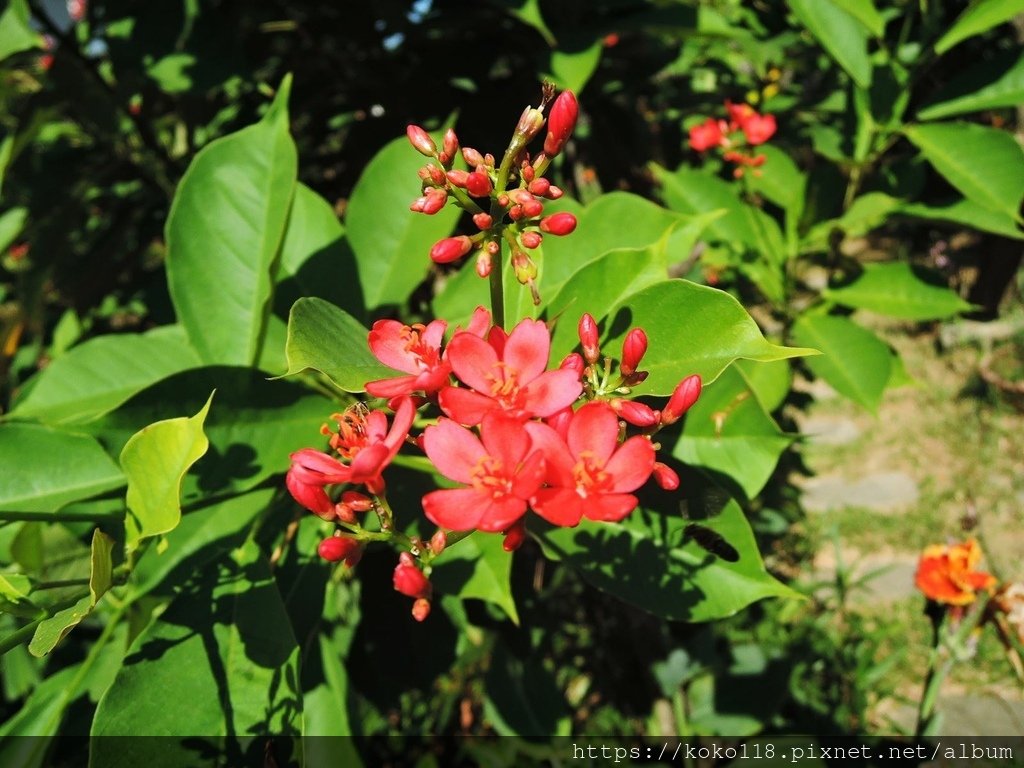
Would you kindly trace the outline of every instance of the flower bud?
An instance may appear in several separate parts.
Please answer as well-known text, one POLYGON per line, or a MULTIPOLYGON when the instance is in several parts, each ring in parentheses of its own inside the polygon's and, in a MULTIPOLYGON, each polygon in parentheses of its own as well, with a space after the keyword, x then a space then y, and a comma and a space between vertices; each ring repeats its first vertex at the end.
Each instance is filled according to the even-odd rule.
POLYGON ((500 243, 496 240, 491 240, 487 242, 485 248, 486 252, 493 257, 500 255, 500 243))
POLYGON ((484 156, 484 163, 486 167, 491 168, 495 168, 496 160, 493 154, 487 152, 484 156))
POLYGON ((422 127, 411 124, 407 126, 407 137, 414 148, 423 155, 429 157, 435 156, 436 152, 436 145, 427 132, 422 127))
POLYGON ((660 462, 655 462, 652 474, 657 485, 664 490, 669 491, 676 490, 679 486, 680 482, 678 474, 670 467, 660 462))
POLYGON ((558 236, 563 236, 571 233, 575 230, 577 223, 577 219, 573 214, 566 212, 561 212, 550 215, 540 221, 540 228, 543 232, 552 234, 558 236))
MULTIPOLYGON (((409 597, 416 598, 428 598, 432 590, 430 582, 409 556, 408 558, 400 557, 400 561, 393 572, 393 585, 395 590, 409 597)), ((401 553, 407 556, 408 553, 401 553)))
POLYGON ((436 263, 443 264, 455 261, 466 255, 472 249, 472 242, 468 236, 456 236, 443 239, 434 244, 430 252, 431 259, 436 263))
POLYGON ((492 256, 486 248, 480 250, 477 256, 475 271, 480 278, 488 278, 492 270, 492 256))
POLYGON ((427 168, 431 181, 438 186, 444 186, 446 181, 446 175, 443 169, 433 164, 429 164, 427 168))
POLYGON ((530 193, 537 196, 545 196, 549 190, 551 186, 550 182, 546 178, 540 177, 530 182, 527 188, 530 193))
POLYGON ((543 212, 543 204, 535 198, 522 203, 522 210, 525 217, 531 219, 540 216, 543 212))
POLYGON ((674 423, 682 417, 698 399, 701 391, 701 379, 699 375, 694 374, 682 380, 675 389, 668 403, 661 413, 661 424, 666 425, 674 423))
POLYGON ((447 201, 448 194, 444 189, 433 188, 428 190, 424 196, 419 198, 410 205, 410 210, 428 215, 433 215, 440 211, 444 206, 447 201))
POLYGON ((578 103, 572 91, 566 90, 561 93, 552 105, 548 120, 548 131, 544 145, 544 151, 547 156, 553 158, 559 154, 574 130, 578 115, 578 103))
POLYGON ((462 188, 465 188, 467 185, 469 174, 467 171, 461 170, 449 170, 446 175, 449 182, 455 186, 462 188))
POLYGON ((356 512, 366 512, 373 508, 373 501, 367 496, 361 493, 354 491, 346 491, 342 493, 341 501, 349 506, 356 512))
POLYGON ((535 173, 535 167, 528 162, 524 161, 521 168, 520 174, 523 180, 527 182, 528 184, 534 180, 536 171, 535 173))
POLYGON ((459 145, 458 139, 456 134, 452 128, 448 128, 445 133, 443 139, 443 145, 442 152, 450 158, 454 157, 455 153, 458 151, 459 145))
POLYGON ((610 400, 609 404, 614 412, 626 422, 635 426, 644 427, 653 426, 659 422, 659 413, 643 403, 636 401, 617 398, 610 400))
POLYGON ((485 164, 484 157, 475 149, 467 147, 462 148, 462 156, 468 166, 476 168, 478 166, 485 164))
POLYGON ((584 313, 579 321, 578 332, 583 350, 583 355, 587 362, 592 365, 596 363, 600 358, 599 340, 597 324, 592 315, 588 313, 584 313))
POLYGON ((520 239, 520 241, 525 248, 532 249, 538 248, 542 241, 542 235, 535 231, 530 230, 522 233, 520 239))
POLYGON ((508 208, 510 202, 509 195, 503 193, 498 196, 496 201, 500 207, 504 208, 508 208))
POLYGON ((432 554, 436 556, 441 554, 447 545, 447 535, 443 529, 438 529, 433 535, 430 540, 428 546, 432 554))
POLYGON ((521 518, 504 532, 505 536, 503 543, 503 549, 507 552, 512 552, 518 549, 522 544, 525 539, 526 532, 524 519, 521 518))
POLYGON ((340 502, 335 505, 335 515, 339 521, 349 524, 353 524, 357 522, 357 519, 354 511, 351 506, 343 502, 340 502))
POLYGON ((525 216, 522 205, 517 204, 508 209, 508 213, 509 217, 514 221, 519 221, 525 216))
POLYGON ((538 270, 536 265, 529 256, 520 250, 512 255, 512 265, 517 279, 521 284, 525 285, 535 280, 538 274, 538 270))
POLYGON ((323 486, 319 485, 301 482, 294 471, 290 470, 286 475, 286 487, 294 499, 303 507, 325 520, 333 520, 335 516, 335 506, 325 491, 323 486))
POLYGON ((363 555, 364 550, 364 546, 357 546, 348 557, 345 558, 345 563, 348 568, 354 568, 360 561, 363 555))
POLYGON ((490 179, 486 173, 481 171, 475 171, 467 175, 465 186, 469 194, 474 197, 484 197, 490 194, 493 188, 490 179))
POLYGON ((624 376, 629 376, 635 373, 637 368, 646 352, 648 347, 648 340, 644 331, 639 328, 634 328, 628 332, 623 342, 623 347, 620 370, 624 376))
POLYGON ((482 212, 474 215, 472 219, 475 225, 481 230, 485 230, 489 228, 493 225, 493 218, 488 213, 482 212))
POLYGON ((578 353, 573 352, 566 356, 562 361, 559 366, 560 369, 570 369, 577 373, 580 378, 583 376, 586 365, 582 356, 578 353))
POLYGON ((346 558, 359 548, 357 541, 349 537, 339 536, 332 536, 321 541, 318 547, 318 553, 320 557, 330 562, 337 562, 346 558))
POLYGON ((414 603, 411 612, 414 619, 418 622, 422 622, 428 617, 431 610, 431 604, 429 600, 425 598, 419 598, 414 603))
POLYGON ((561 198, 564 193, 562 189, 554 185, 551 185, 548 190, 544 197, 551 200, 556 200, 561 198))
POLYGON ((513 144, 517 143, 521 147, 528 143, 539 131, 544 124, 544 118, 541 111, 530 106, 528 106, 521 115, 514 133, 513 144))

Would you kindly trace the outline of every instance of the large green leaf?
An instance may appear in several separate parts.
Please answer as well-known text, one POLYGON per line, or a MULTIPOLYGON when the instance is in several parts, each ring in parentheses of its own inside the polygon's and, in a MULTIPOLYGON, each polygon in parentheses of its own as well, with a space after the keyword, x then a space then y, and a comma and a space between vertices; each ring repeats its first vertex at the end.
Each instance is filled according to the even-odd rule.
POLYGON ((796 343, 812 345, 821 351, 823 355, 806 360, 806 364, 815 375, 821 377, 837 391, 873 412, 877 412, 883 392, 890 378, 892 364, 889 347, 872 332, 844 317, 816 313, 802 315, 793 326, 791 336, 796 343))
POLYGON ((379 362, 368 349, 368 330, 343 310, 319 298, 303 298, 294 303, 289 317, 286 353, 288 368, 286 375, 292 375, 311 369, 322 373, 341 389, 350 392, 364 392, 366 382, 401 374, 379 362))
MULTIPOLYGON (((738 504, 730 500, 719 499, 708 502, 712 516, 699 520, 698 524, 720 536, 736 556, 734 561, 708 552, 684 531, 690 522, 677 514, 662 514, 639 508, 620 523, 594 523, 586 520, 575 528, 557 528, 535 523, 537 535, 546 553, 567 563, 595 586, 662 618, 691 622, 709 621, 732 615, 751 603, 767 597, 787 597, 797 595, 766 572, 749 525, 738 504)), ((695 498, 690 507, 698 506, 695 498)))
POLYGON ((57 644, 95 608, 99 600, 112 587, 112 554, 115 540, 97 529, 93 532, 90 561, 89 593, 77 601, 74 605, 59 611, 39 624, 28 647, 31 654, 38 657, 44 656, 52 651, 57 644))
POLYGON ((550 66, 552 80, 559 89, 571 90, 577 93, 581 92, 595 71, 600 60, 604 42, 600 39, 592 41, 589 45, 572 50, 564 48, 551 51, 550 66))
POLYGON ((202 408, 212 390, 217 389, 216 402, 205 422, 204 431, 211 444, 208 452, 185 477, 182 489, 182 504, 189 505, 199 500, 243 492, 256 486, 272 475, 285 472, 289 465, 289 454, 304 447, 326 445, 319 429, 338 404, 302 386, 284 381, 267 381, 260 372, 247 368, 209 367, 177 374, 141 392, 115 411, 85 426, 113 453, 118 453, 133 434, 148 424, 202 408))
POLYGON ((833 0, 834 4, 847 12, 861 22, 874 37, 880 38, 884 36, 885 21, 871 0, 833 0))
POLYGON ((735 366, 729 366, 713 384, 703 390, 697 402, 688 413, 681 438, 672 451, 674 456, 687 464, 725 474, 734 481, 748 499, 752 498, 764 487, 775 468, 782 453, 792 441, 766 412, 751 386, 735 366))
POLYGON ((350 243, 355 255, 363 298, 367 309, 404 302, 411 292, 425 277, 431 264, 429 254, 432 244, 451 233, 459 214, 459 208, 451 202, 433 216, 412 212, 408 206, 418 196, 420 187, 417 170, 425 161, 404 137, 390 142, 367 165, 354 188, 347 207, 345 222, 350 243))
POLYGON ((211 143, 198 153, 179 185, 166 225, 168 283, 178 318, 204 363, 251 365, 259 359, 273 292, 274 263, 284 235, 297 172, 297 152, 288 131, 287 103, 291 78, 285 78, 270 109, 259 123, 211 143))
POLYGON ((814 354, 814 350, 779 346, 766 341, 757 326, 735 298, 722 291, 682 280, 675 279, 660 282, 627 296, 605 314, 600 306, 578 306, 578 312, 589 311, 599 320, 608 317, 601 325, 604 332, 603 349, 617 354, 626 333, 632 327, 642 327, 649 337, 649 348, 641 367, 649 372, 649 378, 634 390, 642 394, 669 395, 682 378, 697 373, 709 384, 736 358, 767 361, 814 354))
POLYGON ((123 334, 95 337, 74 348, 55 360, 38 374, 27 395, 19 400, 11 412, 14 416, 38 419, 51 425, 85 420, 109 412, 139 391, 176 372, 201 365, 198 355, 188 343, 181 326, 164 326, 139 335, 123 334))
POLYGON ((1011 134, 1001 130, 971 123, 938 123, 905 127, 904 133, 921 151, 925 157, 948 181, 968 198, 991 210, 1003 212, 1016 219, 1024 196, 1024 151, 1011 134))
POLYGON ((997 53, 993 59, 980 62, 952 80, 935 95, 929 105, 919 110, 918 117, 922 120, 930 120, 962 114, 1005 107, 1014 107, 1024 102, 1024 52, 1016 49, 997 53))
POLYGON ((669 208, 687 214, 702 214, 723 208, 727 213, 709 224, 707 231, 709 240, 732 244, 742 244, 749 250, 778 262, 785 258, 785 249, 782 234, 776 221, 760 210, 744 202, 732 185, 720 179, 684 166, 672 173, 654 164, 651 168, 660 184, 662 197, 669 208))
POLYGON ((766 159, 759 176, 751 175, 749 182, 750 187, 785 210, 789 219, 798 220, 804 209, 806 189, 806 177, 789 155, 781 149, 771 144, 767 144, 758 148, 759 153, 763 154, 766 159))
POLYGON ((789 0, 788 5, 798 19, 814 36, 822 46, 847 73, 860 88, 867 89, 871 83, 872 67, 867 48, 868 33, 866 28, 857 17, 843 9, 844 2, 835 2, 831 0, 789 0))
POLYGON ((742 375, 758 400, 766 413, 770 413, 782 406, 791 389, 793 377, 793 369, 791 364, 785 360, 769 362, 758 362, 746 360, 737 360, 731 367, 737 369, 742 375))
POLYGON ((14 207, 0 214, 0 251, 6 252, 23 231, 28 217, 28 209, 23 207, 14 207))
POLYGON ((128 479, 126 502, 129 511, 125 524, 126 538, 125 545, 128 552, 134 551, 142 539, 169 532, 177 526, 181 517, 181 490, 183 477, 192 465, 206 453, 209 442, 203 431, 203 425, 213 398, 212 393, 203 407, 195 416, 174 418, 150 424, 129 439, 120 453, 120 463, 128 479))
POLYGON ((1011 216, 1004 212, 992 210, 972 200, 962 199, 944 206, 931 206, 921 203, 904 203, 898 211, 906 215, 932 220, 946 221, 982 231, 989 232, 1013 239, 1024 240, 1024 233, 1011 216))
POLYGON ((478 533, 453 545, 450 550, 443 552, 431 574, 431 580, 440 593, 455 594, 464 599, 475 598, 490 602, 502 609, 514 623, 518 624, 519 620, 515 602, 511 593, 510 577, 512 554, 503 550, 503 537, 484 533, 478 533))
POLYGON ((0 16, 0 61, 16 53, 41 47, 43 41, 41 35, 33 29, 30 23, 30 12, 27 0, 10 0, 6 8, 0 16))
POLYGON ((869 192, 856 198, 850 207, 838 218, 820 222, 811 228, 804 237, 801 247, 806 252, 811 252, 828 249, 830 237, 834 231, 839 230, 849 237, 859 237, 869 232, 882 224, 894 213, 900 209, 901 201, 889 195, 879 192, 869 192))
POLYGON ((942 54, 964 40, 984 32, 999 24, 1009 21, 1016 15, 1024 12, 1024 0, 974 0, 935 44, 935 52, 942 54))
POLYGON ((3 511, 55 512, 68 503, 88 498, 124 485, 125 479, 121 471, 95 440, 86 435, 67 432, 40 425, 21 423, 1 423, 0 428, 0 465, 3 469, 3 481, 0 485, 0 519, 3 511))
POLYGON ((865 264, 863 274, 849 285, 823 291, 824 298, 847 307, 870 310, 877 313, 910 320, 931 320, 951 317, 971 309, 971 305, 964 301, 948 287, 939 286, 921 279, 910 265, 904 262, 865 264))
POLYGON ((158 735, 182 739, 93 738, 89 765, 106 768, 122 766, 181 766, 201 763, 223 750, 219 763, 239 765, 262 761, 268 733, 284 740, 298 736, 302 702, 298 687, 299 651, 277 588, 259 547, 251 540, 214 565, 197 572, 170 606, 135 639, 114 681, 100 701, 92 725, 92 737, 158 735))

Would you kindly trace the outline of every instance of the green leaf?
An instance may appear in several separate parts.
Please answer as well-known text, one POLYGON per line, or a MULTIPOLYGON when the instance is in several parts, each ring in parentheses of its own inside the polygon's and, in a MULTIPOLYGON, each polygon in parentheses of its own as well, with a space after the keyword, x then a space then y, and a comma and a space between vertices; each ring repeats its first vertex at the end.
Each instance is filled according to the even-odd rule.
POLYGON ((833 0, 834 4, 848 13, 855 18, 876 38, 882 38, 884 34, 885 21, 871 0, 833 0))
POLYGON ((843 317, 815 313, 802 315, 793 325, 792 338, 796 343, 812 345, 822 352, 821 356, 807 359, 806 364, 815 375, 823 379, 837 391, 875 414, 890 376, 892 362, 889 347, 872 332, 843 317))
POLYGON ((168 283, 177 315, 203 362, 250 365, 259 359, 273 292, 274 262, 283 238, 296 179, 297 153, 288 130, 287 103, 291 80, 286 76, 271 107, 260 122, 211 143, 197 154, 177 189, 166 227, 168 283))
POLYGON ((853 203, 841 217, 818 223, 808 231, 801 245, 802 249, 806 252, 825 250, 829 247, 829 239, 833 231, 840 230, 848 237, 859 237, 881 225, 894 213, 900 209, 901 201, 886 194, 878 192, 870 192, 855 198, 853 203))
POLYGON ((770 413, 781 407, 789 393, 792 385, 793 373, 791 364, 785 360, 769 362, 757 362, 746 360, 737 360, 732 367, 738 370, 749 385, 766 413, 770 413))
POLYGON ((941 55, 964 40, 984 32, 999 24, 1006 22, 1024 11, 1024 0, 974 0, 935 44, 935 52, 941 55))
POLYGON ((603 47, 603 41, 599 39, 594 41, 589 45, 578 50, 571 50, 561 49, 552 51, 550 65, 552 82, 561 90, 570 90, 577 94, 581 92, 593 74, 599 64, 603 47))
POLYGON ((120 463, 128 479, 127 504, 129 512, 126 518, 126 551, 132 552, 142 539, 172 531, 181 519, 181 489, 183 476, 193 464, 206 453, 209 442, 203 431, 203 425, 213 397, 212 392, 203 408, 195 416, 165 420, 149 425, 131 437, 120 453, 120 463))
POLYGON ((512 16, 535 29, 544 39, 549 46, 554 46, 557 41, 545 22, 541 12, 539 0, 499 0, 499 4, 512 16))
POLYGON ((702 214, 721 209, 726 211, 725 215, 710 223, 707 229, 709 240, 732 244, 742 244, 749 250, 780 263, 785 257, 785 245, 778 224, 764 212, 744 202, 732 185, 722 180, 683 166, 673 173, 653 164, 652 169, 658 182, 662 185, 661 193, 666 205, 673 210, 688 214, 702 214))
POLYGON ((672 452, 674 456, 689 465, 700 467, 725 474, 734 481, 748 499, 754 498, 767 482, 775 468, 782 453, 792 441, 765 411, 751 386, 735 366, 731 366, 710 386, 703 389, 700 398, 687 414, 682 435, 672 452))
POLYGON ((1013 239, 1024 240, 1024 233, 1011 216, 1006 213, 992 210, 972 200, 962 199, 944 206, 931 206, 920 203, 905 203, 899 208, 899 212, 909 216, 913 216, 931 220, 947 221, 985 232, 989 232, 1013 239))
POLYGON ((495 646, 485 680, 485 716, 500 736, 515 736, 549 743, 553 735, 568 736, 572 730, 565 698, 557 681, 538 655, 529 655, 523 660, 510 652, 504 643, 499 641, 495 646))
MULTIPOLYGON (((92 737, 153 735, 188 737, 182 739, 92 738, 90 766, 109 768, 145 765, 155 768, 196 764, 199 759, 227 764, 244 764, 249 741, 268 732, 285 741, 297 737, 301 715, 301 698, 298 691, 299 653, 281 597, 259 547, 252 540, 213 566, 196 573, 177 598, 133 642, 124 663, 98 705, 91 729, 92 737), (187 702, 188 706, 173 706, 171 702, 187 702)), ((253 745, 263 759, 263 738, 253 745)))
POLYGON ((512 554, 503 550, 503 537, 478 532, 442 553, 431 575, 431 581, 442 594, 454 594, 463 599, 476 598, 492 603, 502 609, 512 622, 518 625, 519 621, 516 605, 511 592, 510 578, 512 554))
POLYGON ((240 493, 255 487, 272 475, 285 472, 289 465, 289 454, 301 448, 325 444, 320 428, 329 414, 339 409, 337 403, 300 385, 286 381, 268 381, 261 373, 250 368, 208 367, 176 374, 141 392, 115 411, 83 427, 100 440, 116 456, 136 432, 148 424, 202 408, 213 389, 217 390, 217 401, 206 420, 204 431, 210 443, 208 452, 185 477, 181 496, 183 505, 189 505, 199 500, 240 493))
POLYGON ((15 603, 20 602, 27 599, 32 589, 32 583, 28 576, 22 574, 12 573, 0 573, 0 597, 15 603))
POLYGON ((803 25, 809 30, 828 53, 850 76, 858 87, 865 89, 871 85, 872 66, 867 48, 868 36, 866 28, 858 19, 838 4, 838 0, 789 0, 789 7, 803 25))
POLYGON ((396 376, 400 373, 380 363, 368 349, 368 330, 343 310, 325 301, 315 298, 303 298, 294 303, 289 317, 286 350, 288 369, 285 376, 294 375, 308 369, 316 370, 324 374, 339 388, 349 392, 363 392, 366 382, 396 376))
POLYGON ((909 320, 931 320, 947 318, 970 310, 972 306, 947 287, 935 285, 921 279, 910 265, 904 262, 864 264, 864 272, 853 283, 839 288, 825 289, 822 294, 825 299, 851 308, 866 309, 877 313, 909 320))
POLYGON ((985 110, 1016 106, 1024 102, 1024 52, 1017 50, 1000 51, 990 60, 984 60, 953 79, 937 93, 930 103, 917 113, 920 120, 929 120, 985 110))
POLYGON ((757 326, 735 298, 722 291, 682 280, 675 279, 660 282, 628 296, 605 314, 599 306, 579 306, 579 311, 590 311, 599 321, 606 316, 603 326, 605 337, 601 348, 617 355, 626 332, 633 327, 642 327, 649 337, 649 348, 641 367, 649 372, 649 378, 633 390, 639 394, 669 395, 682 378, 695 373, 701 376, 705 384, 710 383, 736 358, 769 361, 814 354, 814 350, 778 346, 765 340, 757 326))
POLYGON ((11 246, 21 233, 25 226, 28 215, 28 209, 23 207, 18 207, 7 210, 0 216, 0 251, 5 251, 11 246))
POLYGON ((926 158, 948 181, 968 198, 989 209, 1002 212, 1016 219, 1024 196, 1024 151, 1009 132, 970 123, 938 123, 905 127, 904 132, 908 139, 918 147, 926 158))
POLYGON ((758 148, 759 153, 767 157, 759 176, 751 174, 749 181, 750 188, 785 210, 788 216, 795 221, 799 219, 804 208, 806 189, 806 177, 789 155, 781 149, 771 144, 766 144, 758 148))
POLYGON ((452 201, 434 216, 411 212, 408 205, 419 196, 420 186, 417 171, 426 161, 403 137, 389 142, 366 166, 349 199, 345 220, 348 236, 358 267, 358 277, 366 307, 371 309, 390 304, 401 304, 425 277, 431 265, 429 254, 432 244, 451 233, 460 212, 452 201))
POLYGON ((0 61, 16 53, 41 47, 43 42, 40 34, 33 30, 30 23, 30 10, 26 0, 11 0, 0 17, 0 61))
POLYGON ((28 394, 17 402, 11 413, 15 416, 38 419, 51 425, 86 420, 111 411, 141 390, 176 372, 201 365, 198 355, 188 343, 181 326, 164 326, 139 335, 123 334, 95 337, 70 350, 38 373, 28 394))
POLYGON ((3 468, 4 480, 0 485, 0 511, 55 512, 67 504, 121 487, 126 482, 123 474, 95 440, 87 435, 66 432, 40 425, 17 423, 1 423, 0 428, 0 464, 3 468))
POLYGON ((339 275, 355 276, 356 270, 354 256, 347 242, 344 229, 329 203, 303 184, 297 184, 290 212, 276 279, 275 308, 283 317, 296 300, 302 297, 317 297, 337 305, 356 317, 364 315, 364 306, 358 280, 338 279, 339 275))
POLYGON ((39 624, 28 647, 31 654, 37 657, 45 656, 95 608, 99 600, 112 586, 112 555, 114 543, 113 539, 97 529, 93 534, 90 559, 91 567, 89 582, 89 593, 81 598, 73 605, 56 613, 39 624))
POLYGON ((664 619, 691 622, 710 621, 732 615, 753 602, 769 597, 791 597, 797 595, 766 572, 749 525, 736 501, 720 499, 712 502, 714 516, 699 520, 699 525, 719 535, 738 556, 734 563, 703 550, 684 530, 690 521, 675 514, 664 515, 645 509, 637 509, 620 523, 595 523, 586 520, 576 528, 556 528, 538 525, 537 535, 546 553, 565 562, 596 587, 664 619), (629 578, 623 578, 624 569, 628 569, 629 578))

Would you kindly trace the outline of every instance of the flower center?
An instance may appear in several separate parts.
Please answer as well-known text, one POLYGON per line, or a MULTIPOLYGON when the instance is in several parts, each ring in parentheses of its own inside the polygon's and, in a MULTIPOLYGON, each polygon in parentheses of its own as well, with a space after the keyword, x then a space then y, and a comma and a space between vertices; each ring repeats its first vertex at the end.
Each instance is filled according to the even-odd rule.
POLYGON ((497 500, 511 493, 512 489, 512 479, 508 475, 501 460, 488 456, 482 456, 471 471, 471 485, 476 489, 490 494, 493 499, 497 500))
POLYGON ((368 443, 366 417, 368 412, 366 406, 360 403, 352 406, 342 414, 334 413, 331 417, 337 424, 337 433, 333 432, 326 423, 321 428, 321 434, 330 435, 329 445, 344 459, 352 460, 368 443))
POLYGON ((490 395, 502 405, 503 409, 510 411, 521 410, 524 404, 525 395, 518 382, 517 372, 502 362, 498 362, 494 365, 498 370, 496 374, 490 376, 491 384, 490 395))
POLYGON ((425 325, 417 323, 411 326, 403 326, 400 334, 404 344, 404 350, 417 358, 417 363, 421 370, 429 370, 437 366, 439 362, 439 350, 424 342, 422 337, 426 329, 425 325))
POLYGON ((612 476, 604 470, 604 462, 600 460, 590 451, 582 451, 576 464, 573 468, 573 476, 575 481, 577 494, 582 498, 586 498, 590 495, 611 492, 612 476))

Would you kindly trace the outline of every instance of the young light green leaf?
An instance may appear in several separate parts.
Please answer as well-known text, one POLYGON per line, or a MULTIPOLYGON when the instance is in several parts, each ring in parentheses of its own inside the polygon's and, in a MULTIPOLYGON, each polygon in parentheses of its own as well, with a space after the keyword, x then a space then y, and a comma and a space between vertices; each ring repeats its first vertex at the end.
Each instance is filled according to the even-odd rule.
POLYGON ((28 209, 23 207, 14 207, 0 214, 0 251, 5 251, 11 246, 21 233, 26 223, 28 215, 28 209))
POLYGON ((518 626, 519 619, 509 580, 511 571, 512 555, 503 549, 501 537, 478 532, 442 554, 432 572, 431 581, 441 593, 458 595, 461 599, 476 598, 495 604, 518 626))
POLYGON ((986 31, 997 25, 1008 21, 1018 14, 1024 12, 1024 2, 1020 0, 974 0, 961 14, 954 23, 935 44, 935 52, 941 55, 962 41, 986 31))
POLYGON ((862 23, 867 30, 876 38, 882 38, 884 34, 885 21, 871 0, 833 0, 834 3, 862 23))
POLYGON ((919 148, 925 157, 948 181, 968 198, 987 208, 1004 213, 1015 219, 1019 219, 1019 211, 1024 192, 1024 151, 1011 134, 1005 131, 971 123, 938 123, 904 127, 906 137, 919 148))
POLYGON ((291 80, 286 76, 269 110, 259 123, 212 142, 197 154, 177 189, 166 226, 168 284, 177 315, 203 362, 252 366, 259 358, 272 298, 274 262, 284 235, 297 172, 297 153, 288 128, 287 103, 291 80))
POLYGON ((931 120, 985 110, 1016 106, 1024 102, 1024 52, 1016 49, 996 53, 991 60, 983 60, 952 80, 936 94, 929 104, 917 112, 920 120, 931 120))
POLYGON ((70 423, 87 420, 111 411, 141 390, 176 372, 202 365, 198 355, 188 342, 181 326, 165 326, 140 334, 120 334, 95 337, 73 348, 38 373, 26 396, 17 401, 11 413, 15 416, 38 419, 49 424, 70 423))
POLYGON ((404 302, 411 292, 425 277, 431 264, 429 253, 433 244, 451 232, 459 216, 459 209, 451 202, 433 216, 412 212, 408 207, 421 191, 416 169, 423 165, 424 159, 404 137, 389 142, 367 165, 354 188, 347 207, 345 223, 350 244, 354 252, 362 294, 367 309, 404 302))
POLYGON ((0 597, 13 602, 18 602, 26 599, 32 590, 32 583, 27 575, 15 573, 0 573, 0 597))
POLYGON ((891 356, 888 346, 870 331, 844 317, 815 313, 802 315, 793 325, 792 338, 797 343, 812 345, 821 351, 823 355, 807 359, 806 364, 815 375, 821 377, 837 391, 876 414, 891 372, 891 356))
POLYGON ((882 314, 909 320, 931 320, 947 318, 970 310, 972 306, 947 287, 936 285, 922 280, 910 265, 904 262, 864 264, 864 272, 851 284, 839 288, 825 289, 822 294, 824 298, 847 307, 865 309, 882 314))
POLYGON ((59 430, 36 424, 8 422, 0 424, 0 464, 3 468, 4 479, 0 486, 0 520, 3 511, 56 512, 66 504, 121 487, 125 482, 124 475, 99 444, 89 436, 59 430))
POLYGON ((286 350, 288 369, 284 376, 294 375, 308 369, 316 370, 322 373, 341 389, 350 392, 364 392, 366 382, 401 375, 396 371, 383 365, 372 355, 367 345, 368 331, 345 311, 325 301, 315 298, 303 298, 294 303, 289 317, 286 350))
POLYGON ((16 53, 41 47, 43 42, 41 35, 32 28, 30 20, 30 11, 27 0, 10 0, 6 8, 0 16, 0 61, 16 53))
POLYGON ((604 47, 602 39, 596 39, 587 46, 572 50, 568 50, 564 47, 551 51, 550 68, 553 82, 559 89, 572 91, 578 94, 590 79, 597 67, 604 47))
POLYGON ((799 20, 814 36, 822 46, 850 76, 858 87, 866 90, 871 84, 872 67, 867 48, 868 38, 867 29, 857 18, 842 7, 837 0, 789 0, 789 7, 799 20))
POLYGON ((992 210, 970 199, 962 199, 944 206, 932 206, 921 203, 905 203, 899 207, 899 212, 909 216, 918 217, 926 219, 950 222, 971 228, 1000 235, 1011 239, 1024 240, 1024 232, 1011 216, 1004 212, 992 210))
POLYGON ((125 524, 126 538, 125 545, 128 552, 135 550, 142 539, 172 531, 181 519, 181 486, 184 475, 193 464, 206 453, 209 443, 203 431, 203 425, 213 398, 212 392, 203 408, 195 416, 171 419, 154 423, 144 428, 129 439, 120 454, 120 463, 128 479, 127 503, 128 509, 125 524))

